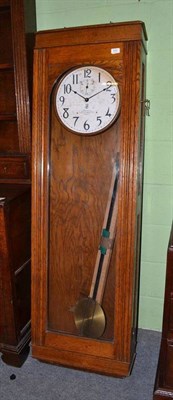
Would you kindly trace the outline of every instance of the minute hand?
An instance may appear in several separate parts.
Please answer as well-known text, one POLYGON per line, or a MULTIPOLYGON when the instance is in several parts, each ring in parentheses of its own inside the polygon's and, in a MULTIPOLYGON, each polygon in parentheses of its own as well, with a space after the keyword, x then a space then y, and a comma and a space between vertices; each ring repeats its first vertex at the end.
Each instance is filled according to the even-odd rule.
POLYGON ((92 95, 88 98, 88 100, 99 94, 104 91, 107 91, 112 85, 113 84, 110 85, 107 87, 92 95))

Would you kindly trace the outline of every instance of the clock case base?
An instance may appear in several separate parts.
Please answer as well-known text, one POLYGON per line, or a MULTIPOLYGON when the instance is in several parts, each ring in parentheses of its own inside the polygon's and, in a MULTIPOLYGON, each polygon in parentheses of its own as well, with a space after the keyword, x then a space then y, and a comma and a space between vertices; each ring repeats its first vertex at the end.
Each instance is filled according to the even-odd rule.
POLYGON ((71 352, 69 351, 53 350, 48 347, 41 347, 32 345, 32 356, 37 359, 41 361, 59 365, 64 366, 69 368, 73 367, 75 369, 102 374, 109 376, 112 376, 121 378, 129 376, 133 367, 135 360, 136 354, 134 353, 132 358, 131 363, 125 363, 119 362, 115 360, 106 359, 102 357, 87 356, 83 354, 71 352))

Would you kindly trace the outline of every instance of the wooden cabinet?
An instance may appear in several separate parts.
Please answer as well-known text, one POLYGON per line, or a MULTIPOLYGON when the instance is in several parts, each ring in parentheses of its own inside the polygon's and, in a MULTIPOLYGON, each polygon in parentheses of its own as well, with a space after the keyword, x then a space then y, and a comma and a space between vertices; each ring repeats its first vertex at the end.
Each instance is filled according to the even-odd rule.
POLYGON ((125 376, 130 373, 135 357, 137 322, 142 190, 145 102, 145 67, 147 35, 144 24, 139 22, 113 24, 82 27, 40 32, 36 36, 34 68, 33 141, 32 208, 32 355, 38 359, 63 365, 118 376, 125 376), (117 89, 120 96, 120 106, 115 118, 111 119, 114 110, 111 105, 117 102, 117 89), (102 127, 103 118, 106 126, 102 127))
POLYGON ((164 311, 163 316, 163 323, 161 343, 159 359, 156 377, 153 399, 158 400, 173 399, 173 224, 172 227, 168 246, 167 257, 166 283, 165 288, 164 311))
POLYGON ((3 361, 20 366, 27 354, 30 337, 30 228, 31 221, 30 202, 31 161, 31 98, 34 33, 36 28, 35 5, 35 0, 0 0, 0 198, 0 211, 1 215, 0 224, 1 237, 0 242, 0 350, 3 354, 3 361))
POLYGON ((30 210, 31 206, 30 201, 31 195, 29 186, 8 184, 0 187, 0 351, 3 353, 2 358, 6 363, 18 366, 22 364, 28 353, 29 349, 30 333, 31 329, 30 324, 30 293, 31 289, 30 268, 30 236, 31 214, 30 210))

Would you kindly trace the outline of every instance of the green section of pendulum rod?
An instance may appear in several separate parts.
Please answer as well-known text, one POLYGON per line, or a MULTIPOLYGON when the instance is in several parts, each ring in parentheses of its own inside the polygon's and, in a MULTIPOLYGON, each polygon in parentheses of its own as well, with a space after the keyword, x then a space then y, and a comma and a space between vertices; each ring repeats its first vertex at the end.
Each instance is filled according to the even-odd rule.
MULTIPOLYGON (((109 238, 110 234, 110 232, 106 229, 104 228, 102 231, 102 237, 105 238, 109 238)), ((107 248, 105 246, 101 245, 100 244, 99 249, 101 253, 101 254, 105 255, 107 250, 107 248)))
POLYGON ((102 232, 102 237, 104 237, 109 238, 110 234, 110 233, 107 229, 103 229, 102 232))

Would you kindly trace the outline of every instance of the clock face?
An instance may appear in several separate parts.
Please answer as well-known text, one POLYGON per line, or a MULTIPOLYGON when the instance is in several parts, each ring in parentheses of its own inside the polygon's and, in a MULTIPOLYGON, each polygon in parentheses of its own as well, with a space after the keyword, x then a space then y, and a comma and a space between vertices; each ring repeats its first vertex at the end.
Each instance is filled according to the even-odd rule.
POLYGON ((117 118, 120 106, 120 95, 118 85, 112 75, 104 69, 93 66, 86 66, 74 69, 65 74, 56 87, 55 98, 55 106, 57 115, 63 125, 75 133, 87 135, 94 134, 101 132, 108 128, 117 118))

